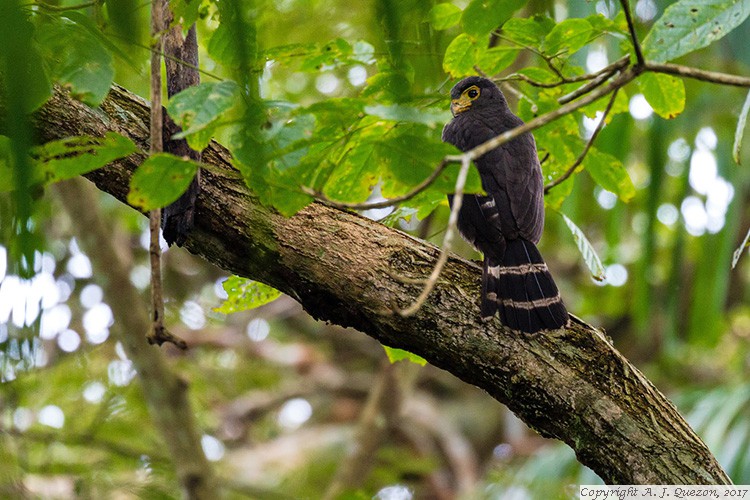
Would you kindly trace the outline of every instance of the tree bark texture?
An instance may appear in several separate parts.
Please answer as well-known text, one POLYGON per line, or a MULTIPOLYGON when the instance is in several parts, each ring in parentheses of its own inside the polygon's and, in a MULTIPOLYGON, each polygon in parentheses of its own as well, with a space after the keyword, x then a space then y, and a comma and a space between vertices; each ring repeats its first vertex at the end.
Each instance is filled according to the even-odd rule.
MULTIPOLYGON (((260 204, 231 165, 229 152, 214 142, 203 152, 204 178, 195 216, 195 227, 184 245, 188 250, 233 273, 267 283, 298 300, 313 317, 360 330, 384 344, 411 351, 469 383, 481 387, 545 437, 559 438, 573 448, 579 460, 599 474, 608 483, 631 484, 655 483, 674 484, 729 483, 729 479, 708 449, 664 396, 615 349, 605 334, 574 318, 568 329, 529 335, 506 330, 497 318, 484 324, 479 317, 480 267, 457 257, 450 258, 433 293, 415 316, 405 318, 388 312, 409 305, 421 288, 398 277, 426 278, 439 253, 434 246, 360 216, 314 203, 289 219, 260 204)), ((36 115, 37 132, 45 140, 80 134, 102 135, 111 129, 133 139, 144 151, 148 151, 148 104, 121 88, 114 87, 100 109, 91 109, 59 92, 36 115)), ((136 153, 86 176, 102 189, 125 203, 130 175, 145 157, 136 153)))

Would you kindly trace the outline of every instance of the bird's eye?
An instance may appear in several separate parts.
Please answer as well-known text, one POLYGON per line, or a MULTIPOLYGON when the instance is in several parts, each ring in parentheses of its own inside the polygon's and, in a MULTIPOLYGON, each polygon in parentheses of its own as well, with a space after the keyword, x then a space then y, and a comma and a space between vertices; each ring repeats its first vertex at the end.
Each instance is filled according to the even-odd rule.
POLYGON ((474 99, 479 96, 479 91, 476 89, 470 89, 467 93, 467 94, 469 98, 474 99))

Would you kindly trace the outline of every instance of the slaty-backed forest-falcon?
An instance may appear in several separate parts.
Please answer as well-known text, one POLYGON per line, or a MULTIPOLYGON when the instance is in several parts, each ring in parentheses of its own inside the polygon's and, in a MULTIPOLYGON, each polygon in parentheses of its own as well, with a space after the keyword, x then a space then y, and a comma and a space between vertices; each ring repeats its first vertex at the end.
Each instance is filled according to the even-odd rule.
MULTIPOLYGON (((562 327, 568 322, 568 314, 546 264, 536 246, 540 239, 544 224, 543 180, 535 142, 531 133, 525 133, 474 160, 486 195, 465 195, 458 217, 458 229, 462 236, 484 255, 481 292, 481 316, 488 320, 499 312, 502 322, 512 329, 529 333, 562 327)), ((479 77, 469 77, 458 82, 451 91, 451 110, 454 118, 443 128, 442 139, 465 152, 505 132, 523 124, 522 120, 512 113, 502 92, 491 80, 479 77)), ((449 194, 451 206, 454 198, 449 194)))

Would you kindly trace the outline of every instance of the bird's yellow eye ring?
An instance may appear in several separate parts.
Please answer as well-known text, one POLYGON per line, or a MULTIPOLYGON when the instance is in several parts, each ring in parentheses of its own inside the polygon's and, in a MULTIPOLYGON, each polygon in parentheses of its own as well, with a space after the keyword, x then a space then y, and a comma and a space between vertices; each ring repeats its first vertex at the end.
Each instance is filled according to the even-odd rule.
POLYGON ((466 91, 466 95, 471 99, 475 99, 480 95, 480 91, 479 90, 476 86, 472 86, 466 91))

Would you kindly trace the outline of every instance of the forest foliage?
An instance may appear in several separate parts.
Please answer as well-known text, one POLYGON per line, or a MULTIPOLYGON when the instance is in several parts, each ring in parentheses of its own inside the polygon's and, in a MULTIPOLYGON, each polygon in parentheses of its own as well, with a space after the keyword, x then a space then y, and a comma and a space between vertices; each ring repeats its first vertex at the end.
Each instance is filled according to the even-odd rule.
MULTIPOLYGON (((172 0, 176 24, 198 24, 202 83, 171 98, 165 106, 191 147, 201 150, 214 138, 229 149, 238 172, 260 201, 289 217, 318 197, 339 204, 406 196, 457 149, 440 141, 442 125, 450 119, 447 93, 457 78, 477 74, 493 77, 526 123, 594 94, 638 66, 631 80, 611 85, 599 98, 534 129, 547 190, 548 225, 542 251, 560 271, 562 292, 571 311, 607 328, 619 347, 650 366, 654 377, 676 391, 678 402, 736 482, 748 481, 750 430, 746 378, 750 314, 747 304, 748 266, 729 269, 733 250, 743 251, 748 226, 745 122, 750 106, 746 90, 691 79, 642 64, 676 63, 724 73, 747 75, 750 63, 747 35, 748 0, 633 1, 634 24, 630 25, 619 1, 592 2, 480 0, 445 2, 374 0, 358 7, 346 2, 172 0)), ((99 106, 114 82, 148 96, 148 9, 134 0, 27 2, 8 0, 0 5, 0 77, 4 123, 0 138, 0 240, 7 250, 7 265, 0 259, 0 280, 13 275, 32 281, 50 247, 60 268, 78 254, 69 236, 48 229, 57 214, 38 196, 50 185, 98 169, 139 149, 120 134, 74 137, 37 145, 28 115, 41 107, 58 85, 89 106, 99 106)), ((42 313, 15 322, 13 306, 0 304, 3 428, 15 428, 11 438, 33 442, 23 462, 37 474, 64 472, 78 476, 87 489, 132 480, 129 471, 142 468, 160 479, 146 486, 169 495, 169 459, 157 450, 154 432, 133 433, 132 424, 149 418, 126 369, 112 364, 121 353, 56 351, 52 368, 35 367, 33 352, 43 347, 26 328, 43 323, 42 313), (18 426, 18 408, 38 410, 53 403, 69 412, 83 405, 79 418, 90 425, 58 432, 38 423, 18 426), (88 438, 96 435, 97 455, 44 461, 47 442, 76 450, 88 438), (83 404, 99 385, 107 389, 94 406, 83 404), (92 469, 96 462, 111 471, 102 481, 92 469)), ((266 358, 258 371, 228 359, 229 346, 225 351, 205 353, 195 367, 184 357, 175 364, 191 374, 201 427, 216 430, 219 418, 210 405, 259 388, 273 389, 289 376, 266 358)), ((205 299, 216 271, 203 270, 191 293, 176 292, 172 321, 184 322, 185 303, 200 304, 212 324, 255 321, 252 310, 278 298, 278 292, 260 283, 230 276, 223 285, 225 303, 205 299)), ((166 206, 185 190, 200 164, 164 153, 148 158, 134 174, 128 202, 143 210, 166 206)), ((432 239, 439 232, 447 215, 446 193, 454 191, 459 164, 451 164, 424 190, 377 216, 385 223, 432 239)), ((425 474, 440 459, 431 457, 399 463, 403 448, 393 447, 368 487, 380 488, 405 476, 425 474)), ((571 457, 554 456, 563 482, 579 473, 571 457)), ((138 239, 139 221, 102 203, 138 239)), ((502 491, 513 479, 496 470, 481 479, 502 491)), ((287 484, 290 494, 321 490, 299 478, 287 484)), ((280 343, 292 343, 294 327, 277 318, 280 343)), ((264 421, 253 437, 269 441, 280 430, 264 421)), ((517 471, 521 478, 546 458, 522 463, 517 471)), ((465 189, 480 193, 479 175, 472 171, 465 189)), ((325 354, 327 345, 309 334, 308 342, 325 354)), ((310 472, 312 478, 329 476, 328 470, 310 472)), ((81 283, 105 278, 88 276, 81 283)))

